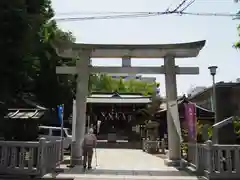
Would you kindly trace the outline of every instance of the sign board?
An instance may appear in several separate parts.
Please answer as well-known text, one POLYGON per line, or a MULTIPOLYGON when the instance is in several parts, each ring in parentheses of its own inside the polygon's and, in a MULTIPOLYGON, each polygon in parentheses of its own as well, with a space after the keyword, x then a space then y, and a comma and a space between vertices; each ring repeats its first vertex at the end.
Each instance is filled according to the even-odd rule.
POLYGON ((169 100, 168 105, 170 112, 171 116, 172 116, 175 127, 178 134, 181 142, 182 142, 181 127, 179 118, 178 105, 177 101, 170 101, 169 100))
POLYGON ((196 127, 197 125, 196 112, 196 108, 195 104, 191 103, 186 103, 184 104, 185 110, 185 120, 187 121, 188 131, 188 138, 189 142, 196 142, 197 140, 197 131, 196 127))

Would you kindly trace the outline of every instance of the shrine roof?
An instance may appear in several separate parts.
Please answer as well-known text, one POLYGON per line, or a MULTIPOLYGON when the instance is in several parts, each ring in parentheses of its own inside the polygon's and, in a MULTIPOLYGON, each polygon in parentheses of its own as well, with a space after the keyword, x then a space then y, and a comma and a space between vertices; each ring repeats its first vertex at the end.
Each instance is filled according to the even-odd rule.
MULTIPOLYGON (((203 119, 213 119, 214 117, 214 112, 210 110, 209 110, 197 105, 198 104, 195 104, 198 116, 202 118, 203 119)), ((177 100, 178 104, 178 108, 180 108, 185 102, 189 103, 193 103, 192 102, 188 100, 185 96, 184 94, 184 96, 180 98, 177 100)), ((161 106, 162 109, 161 110, 157 112, 157 114, 166 113, 167 111, 166 103, 162 103, 161 106)))
MULTIPOLYGON (((111 94, 93 94, 88 97, 90 98, 111 98, 115 95, 111 94)), ((145 98, 145 96, 141 95, 129 95, 123 94, 125 95, 119 94, 119 98, 145 98)))
POLYGON ((87 97, 87 103, 97 103, 108 104, 106 103, 111 104, 146 104, 151 102, 151 99, 147 97, 141 98, 111 98, 113 97, 106 98, 108 97, 102 98, 93 98, 89 97, 88 99, 87 97))
POLYGON ((5 118, 16 119, 37 119, 41 118, 44 114, 44 111, 46 110, 40 109, 8 109, 8 113, 5 117, 5 118))
POLYGON ((91 92, 93 93, 89 96, 87 97, 90 98, 151 98, 151 96, 145 96, 141 93, 134 93, 124 92, 120 92, 114 91, 116 92, 91 92))
POLYGON ((58 54, 63 57, 70 58, 77 55, 76 54, 77 51, 86 50, 91 50, 90 56, 93 58, 121 58, 127 56, 133 58, 163 58, 166 56, 173 56, 179 58, 196 57, 199 53, 199 52, 204 46, 207 41, 203 40, 201 41, 192 42, 186 43, 164 44, 96 44, 74 43, 59 43, 54 45, 58 54))

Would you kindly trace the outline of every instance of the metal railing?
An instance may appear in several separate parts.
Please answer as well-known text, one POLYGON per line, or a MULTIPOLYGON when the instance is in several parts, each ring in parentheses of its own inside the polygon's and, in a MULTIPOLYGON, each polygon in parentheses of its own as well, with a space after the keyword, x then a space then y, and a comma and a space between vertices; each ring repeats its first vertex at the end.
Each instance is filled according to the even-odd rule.
POLYGON ((38 142, 32 142, 10 141, 0 141, 0 174, 5 175, 21 175, 38 176, 42 176, 46 174, 51 172, 59 166, 63 159, 63 155, 61 154, 60 147, 60 141, 56 141, 52 142, 48 141, 47 142, 45 138, 41 138, 38 142))
POLYGON ((204 175, 205 176, 209 179, 240 179, 240 145, 231 145, 213 144, 210 140, 203 144, 188 144, 187 160, 190 164, 196 168, 196 172, 200 175, 204 175))

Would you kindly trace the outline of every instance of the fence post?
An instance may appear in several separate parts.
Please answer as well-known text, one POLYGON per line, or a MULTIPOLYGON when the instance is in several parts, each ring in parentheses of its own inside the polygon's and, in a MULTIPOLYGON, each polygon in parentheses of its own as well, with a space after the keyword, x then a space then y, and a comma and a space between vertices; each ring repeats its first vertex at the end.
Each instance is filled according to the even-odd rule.
POLYGON ((203 149, 204 151, 202 144, 197 144, 197 143, 195 144, 196 148, 196 152, 195 150, 196 156, 196 171, 198 175, 204 175, 204 164, 207 162, 203 162, 206 160, 204 159, 203 158, 207 155, 202 153, 204 153, 203 149))
POLYGON ((44 138, 40 138, 39 143, 39 154, 38 152, 39 157, 39 161, 40 165, 39 163, 40 173, 42 175, 44 175, 46 171, 45 155, 46 153, 45 148, 46 150, 45 146, 46 148, 46 139, 44 138))
POLYGON ((145 138, 142 138, 142 150, 145 151, 145 138))
POLYGON ((207 147, 206 152, 206 156, 204 157, 205 163, 205 165, 204 165, 208 172, 207 176, 210 180, 211 173, 212 175, 213 167, 213 158, 215 158, 211 156, 213 156, 213 149, 212 151, 213 144, 211 140, 207 140, 209 141, 206 141, 206 149, 207 147))
POLYGON ((165 154, 165 141, 163 137, 160 143, 161 148, 160 146, 161 149, 161 153, 164 154, 165 154))

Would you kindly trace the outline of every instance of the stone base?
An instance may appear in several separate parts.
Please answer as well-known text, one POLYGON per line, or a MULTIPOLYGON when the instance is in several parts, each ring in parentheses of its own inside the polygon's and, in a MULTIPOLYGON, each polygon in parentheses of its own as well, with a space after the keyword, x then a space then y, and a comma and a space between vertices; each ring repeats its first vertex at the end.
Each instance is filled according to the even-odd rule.
POLYGON ((78 158, 80 159, 73 159, 70 161, 70 165, 71 167, 78 166, 83 164, 82 158, 78 158))
POLYGON ((57 173, 63 173, 64 171, 64 169, 60 168, 56 168, 55 171, 57 173))
POLYGON ((179 168, 183 168, 184 166, 184 162, 181 160, 175 160, 165 159, 164 162, 165 165, 168 166, 179 168))

